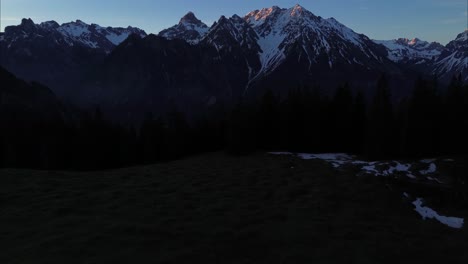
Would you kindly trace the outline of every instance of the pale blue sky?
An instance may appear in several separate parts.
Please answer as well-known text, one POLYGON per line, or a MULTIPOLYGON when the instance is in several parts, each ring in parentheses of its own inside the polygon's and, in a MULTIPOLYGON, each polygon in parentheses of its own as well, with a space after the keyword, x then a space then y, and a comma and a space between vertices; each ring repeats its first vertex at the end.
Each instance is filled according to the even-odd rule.
POLYGON ((1 0, 1 31, 5 26, 19 24, 22 17, 31 18, 37 23, 49 20, 54 20, 60 23, 68 22, 80 19, 88 23, 96 23, 102 26, 126 26, 130 25, 142 28, 149 33, 157 33, 161 30, 176 24, 183 15, 189 11, 193 11, 199 19, 210 25, 222 15, 230 16, 236 14, 242 16, 253 10, 276 5, 282 7, 291 7, 298 3, 315 14, 326 18, 333 17, 357 32, 365 34, 374 39, 391 39, 401 37, 411 38, 416 37, 430 41, 437 41, 445 44, 467 28, 467 10, 468 0, 312 0, 308 1, 292 0, 207 0, 201 1, 189 0, 45 0, 1 0))

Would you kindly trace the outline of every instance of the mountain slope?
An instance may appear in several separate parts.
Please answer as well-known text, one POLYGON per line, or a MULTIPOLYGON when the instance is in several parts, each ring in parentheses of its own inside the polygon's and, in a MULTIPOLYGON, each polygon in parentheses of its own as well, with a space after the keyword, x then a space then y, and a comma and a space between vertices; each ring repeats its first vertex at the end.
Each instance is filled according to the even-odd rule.
POLYGON ((178 24, 170 28, 166 29, 162 31, 157 35, 164 37, 168 39, 182 39, 192 44, 197 44, 200 40, 209 30, 208 26, 201 21, 191 12, 188 12, 185 16, 181 18, 178 24))
POLYGON ((386 51, 384 47, 375 43, 364 35, 356 33, 332 18, 324 19, 315 15, 301 6, 297 5, 288 9, 283 9, 276 6, 250 12, 243 19, 236 15, 230 18, 222 16, 209 30, 205 35, 197 34, 193 35, 193 30, 185 28, 182 23, 161 33, 170 39, 177 38, 193 43, 199 43, 214 46, 220 55, 220 59, 225 62, 229 72, 234 75, 236 80, 241 80, 238 84, 244 83, 246 91, 254 91, 249 87, 269 85, 281 80, 283 86, 291 80, 290 85, 294 83, 326 83, 332 87, 337 83, 347 80, 352 81, 366 77, 360 82, 367 83, 374 80, 370 76, 384 71, 399 75, 401 73, 393 63, 386 58, 386 51), (197 41, 200 36, 202 41, 197 41))
POLYGON ((144 31, 132 27, 124 28, 104 28, 95 24, 89 25, 80 21, 68 23, 61 25, 53 21, 36 24, 30 19, 23 19, 20 25, 7 27, 4 33, 0 38, 0 65, 19 77, 28 81, 37 81, 49 86, 59 97, 67 97, 71 88, 79 82, 83 74, 100 61, 128 36, 133 33, 145 37, 144 31))
POLYGON ((0 67, 0 115, 2 122, 10 121, 14 123, 22 122, 27 120, 32 121, 62 118, 63 109, 61 104, 53 93, 48 88, 36 83, 31 84, 17 78, 2 67, 0 67))
POLYGON ((303 52, 303 54, 309 62, 309 66, 319 62, 321 55, 325 55, 329 59, 327 63, 329 68, 333 68, 333 64, 342 60, 346 63, 351 64, 366 64, 369 66, 379 66, 383 61, 382 50, 365 36, 355 32, 341 24, 333 18, 325 19, 316 16, 312 13, 299 5, 289 9, 282 9, 276 6, 265 9, 253 11, 245 16, 245 20, 253 27, 260 37, 259 44, 262 50, 260 56, 262 64, 262 72, 267 73, 273 71, 288 55, 292 46, 299 45, 303 52))
POLYGON ((231 104, 243 96, 252 97, 263 95, 265 90, 269 88, 281 95, 298 86, 319 87, 327 94, 332 94, 337 87, 345 82, 350 82, 353 89, 363 91, 368 96, 372 95, 376 81, 383 72, 390 76, 390 87, 395 100, 410 94, 418 72, 448 76, 457 71, 466 69, 466 33, 443 49, 440 45, 415 39, 411 41, 403 39, 391 42, 374 42, 364 35, 355 32, 333 18, 324 19, 298 5, 287 9, 275 6, 253 11, 242 18, 236 15, 229 18, 223 16, 209 28, 190 12, 181 19, 178 24, 155 35, 146 36, 144 32, 134 28, 104 28, 94 24, 89 25, 79 21, 59 25, 52 21, 38 25, 29 20, 23 20, 20 26, 6 28, 6 32, 0 36, 0 64, 17 75, 29 81, 35 80, 50 86, 56 94, 83 105, 102 104, 104 108, 130 116, 150 111, 155 112, 165 111, 174 106, 194 113, 203 108, 220 102, 231 104))
POLYGON ((440 55, 444 49, 444 46, 436 42, 429 43, 416 38, 412 39, 400 38, 393 40, 375 40, 376 43, 384 45, 389 51, 388 58, 393 61, 398 63, 403 62, 412 62, 421 63, 437 59, 440 55))
POLYGON ((252 82, 253 86, 274 87, 278 90, 284 89, 285 86, 310 85, 318 84, 324 86, 328 92, 332 92, 338 84, 349 81, 359 86, 367 88, 382 71, 399 77, 402 72, 390 61, 386 57, 386 49, 380 45, 376 44, 364 35, 356 33, 333 18, 324 19, 298 5, 288 9, 283 9, 276 6, 250 12, 244 18, 254 29, 259 37, 261 69, 252 82))
POLYGON ((201 44, 215 47, 219 55, 219 59, 225 67, 226 77, 231 80, 232 86, 243 87, 247 86, 255 75, 256 76, 261 68, 261 64, 258 55, 261 51, 258 41, 259 37, 250 25, 239 16, 235 15, 230 18, 222 16, 210 29, 206 36, 201 40, 201 44))
POLYGON ((468 82, 468 30, 463 31, 465 32, 459 34, 456 39, 448 43, 436 62, 434 64, 434 69, 432 73, 437 75, 444 81, 449 81, 454 75, 458 74, 462 74, 462 77, 465 82, 468 82))
POLYGON ((234 97, 232 87, 226 77, 223 63, 217 59, 219 55, 214 47, 203 45, 191 45, 182 40, 169 40, 160 36, 150 35, 142 39, 137 36, 133 35, 116 48, 100 65, 75 97, 81 99, 84 104, 93 105, 98 104, 116 116, 120 114, 126 118, 141 118, 148 112, 163 113, 168 110, 176 108, 189 114, 194 114, 204 108, 214 104, 218 101, 227 100, 234 97))
POLYGON ((10 26, 5 28, 5 33, 1 41, 6 43, 8 48, 13 48, 23 41, 33 41, 38 38, 46 38, 51 42, 58 44, 64 44, 72 47, 77 46, 102 50, 108 54, 113 48, 121 43, 131 34, 137 34, 143 37, 147 35, 143 30, 132 27, 122 28, 102 27, 96 24, 87 24, 80 20, 73 22, 65 23, 61 25, 54 21, 48 21, 40 24, 36 24, 30 19, 23 19, 20 25, 16 26, 10 26))

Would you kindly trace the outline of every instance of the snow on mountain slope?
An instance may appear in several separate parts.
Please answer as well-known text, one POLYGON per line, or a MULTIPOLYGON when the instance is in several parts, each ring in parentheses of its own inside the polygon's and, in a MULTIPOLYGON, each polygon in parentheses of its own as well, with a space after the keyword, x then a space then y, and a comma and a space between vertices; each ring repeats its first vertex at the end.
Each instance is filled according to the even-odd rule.
POLYGON ((132 27, 122 28, 102 27, 96 24, 87 24, 80 20, 73 22, 65 23, 61 25, 54 21, 48 21, 40 24, 36 24, 30 19, 23 19, 21 25, 7 27, 2 41, 9 42, 9 46, 14 45, 20 41, 32 41, 38 37, 42 38, 46 37, 56 44, 65 44, 69 46, 82 46, 95 49, 102 49, 107 53, 126 39, 130 34, 136 34, 142 37, 146 36, 146 33, 140 29, 132 27))
POLYGON ((275 69, 286 57, 289 49, 294 45, 299 43, 306 55, 310 65, 317 63, 319 58, 324 54, 328 57, 328 64, 329 68, 333 68, 333 64, 338 61, 344 61, 349 64, 357 63, 364 64, 370 60, 376 63, 382 62, 383 58, 375 52, 375 44, 362 34, 358 34, 337 21, 333 18, 325 19, 316 16, 312 13, 299 5, 287 9, 283 9, 276 6, 250 12, 244 18, 255 30, 259 36, 259 44, 262 51, 259 55, 262 63, 262 72, 267 74, 275 69))
POLYGON ((401 39, 389 40, 374 40, 375 43, 384 45, 388 51, 388 58, 395 62, 404 62, 416 60, 419 62, 422 60, 434 60, 438 58, 442 52, 444 48, 441 44, 434 42, 431 43, 414 38, 415 39, 399 38, 401 39))
POLYGON ((440 78, 448 80, 454 75, 458 74, 462 74, 462 77, 465 82, 468 82, 468 30, 463 31, 465 32, 459 34, 456 39, 447 44, 444 50, 438 59, 435 63, 434 67, 433 74, 437 74, 440 78))
POLYGON ((213 25, 201 41, 202 44, 213 46, 218 51, 218 57, 227 67, 233 82, 238 84, 238 86, 248 86, 251 79, 256 76, 260 68, 260 62, 258 56, 260 49, 258 42, 259 37, 252 27, 247 22, 237 15, 235 15, 230 18, 223 16, 216 22, 213 25))
POLYGON ((178 24, 170 28, 164 30, 159 33, 159 35, 168 39, 182 39, 186 41, 191 44, 197 44, 201 39, 209 30, 208 26, 201 21, 191 12, 182 17, 178 24))
POLYGON ((247 49, 259 49, 257 43, 258 39, 258 35, 256 33, 243 19, 236 15, 232 17, 227 19, 224 15, 212 26, 207 34, 203 37, 202 41, 205 43, 210 44, 214 46, 219 50, 227 46, 233 45, 235 44, 247 49))
POLYGON ((74 45, 75 42, 79 42, 84 45, 93 48, 103 48, 109 51, 114 47, 111 46, 116 46, 123 42, 130 34, 136 34, 142 37, 146 36, 145 32, 137 28, 130 27, 124 28, 115 28, 109 27, 105 28, 95 24, 88 25, 80 20, 75 21, 77 22, 66 23, 56 29, 68 40, 70 45, 74 45))

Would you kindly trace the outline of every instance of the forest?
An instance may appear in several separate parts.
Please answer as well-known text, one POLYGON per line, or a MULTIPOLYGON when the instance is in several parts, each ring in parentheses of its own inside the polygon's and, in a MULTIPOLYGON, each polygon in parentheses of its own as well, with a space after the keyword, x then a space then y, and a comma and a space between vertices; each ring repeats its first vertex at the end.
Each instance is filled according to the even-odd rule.
POLYGON ((394 103, 391 99, 388 76, 382 75, 376 84, 374 97, 368 99, 361 93, 352 94, 351 84, 346 83, 337 88, 334 96, 326 97, 320 93, 320 87, 291 87, 287 95, 281 98, 269 90, 258 100, 240 101, 231 109, 218 104, 206 117, 190 121, 183 114, 175 109, 160 117, 149 112, 139 126, 124 125, 106 120, 98 107, 90 113, 82 113, 78 120, 73 121, 57 118, 44 120, 23 115, 15 109, 3 108, 0 113, 0 168, 16 168, 74 170, 94 170, 115 168, 168 161, 206 152, 224 151, 233 155, 244 155, 257 151, 284 151, 318 153, 340 152, 354 154, 370 160, 395 159, 412 159, 428 157, 449 156, 466 157, 468 147, 468 86, 462 82, 461 76, 454 76, 448 87, 441 87, 437 80, 420 78, 415 82, 412 97, 394 103))

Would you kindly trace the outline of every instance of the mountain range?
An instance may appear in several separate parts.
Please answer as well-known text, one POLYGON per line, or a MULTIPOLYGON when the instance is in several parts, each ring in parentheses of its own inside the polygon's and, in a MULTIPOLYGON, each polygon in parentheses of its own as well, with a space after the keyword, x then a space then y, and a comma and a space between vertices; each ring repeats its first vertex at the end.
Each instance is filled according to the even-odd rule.
POLYGON ((268 87, 280 94, 285 92, 290 88, 300 86, 316 86, 326 93, 330 93, 339 85, 349 81, 358 90, 370 95, 380 74, 385 73, 390 76, 394 97, 398 98, 408 95, 418 75, 429 76, 436 75, 442 83, 448 83, 453 75, 461 73, 468 82, 468 31, 463 32, 454 40, 445 46, 416 39, 374 40, 347 27, 333 18, 322 18, 298 5, 287 9, 275 6, 253 11, 244 16, 221 17, 210 28, 190 12, 181 19, 178 24, 162 31, 157 35, 147 35, 143 30, 131 27, 125 28, 102 27, 95 24, 87 24, 79 20, 61 25, 53 21, 36 24, 31 19, 23 19, 20 25, 7 27, 0 37, 0 65, 21 78, 42 83, 48 86, 60 97, 83 106, 100 105, 107 110, 134 116, 143 111, 159 112, 175 106, 190 113, 193 109, 211 107, 219 102, 233 104, 243 97, 262 95, 268 87))

